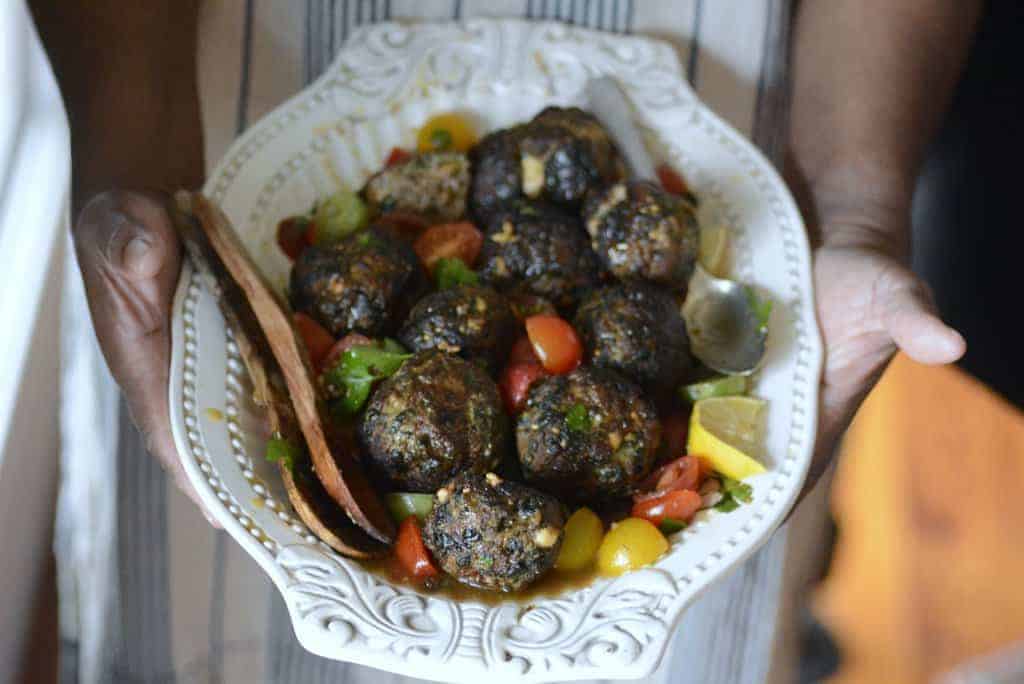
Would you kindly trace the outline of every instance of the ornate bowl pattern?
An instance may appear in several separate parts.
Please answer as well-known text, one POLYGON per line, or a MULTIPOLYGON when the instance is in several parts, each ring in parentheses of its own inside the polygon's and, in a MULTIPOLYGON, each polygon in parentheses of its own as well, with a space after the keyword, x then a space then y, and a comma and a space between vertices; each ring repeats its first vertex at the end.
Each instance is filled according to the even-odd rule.
POLYGON ((795 204, 771 165, 741 136, 704 107, 685 83, 677 57, 668 45, 647 39, 609 35, 558 24, 478 19, 459 24, 379 25, 356 32, 322 78, 251 128, 235 143, 204 188, 232 219, 260 267, 282 288, 290 265, 274 244, 274 230, 279 218, 306 210, 318 198, 343 186, 358 187, 395 145, 412 146, 415 130, 432 112, 465 111, 483 131, 527 119, 548 104, 580 104, 585 81, 596 74, 612 74, 625 88, 652 149, 681 170, 702 199, 701 220, 722 222, 732 231, 732 273, 769 293, 775 299, 768 354, 754 393, 771 401, 765 461, 769 472, 752 480, 756 500, 732 513, 703 512, 689 528, 672 536, 671 551, 651 568, 525 604, 510 600, 497 606, 455 601, 397 586, 333 552, 313 536, 294 515, 274 470, 264 461, 265 427, 250 399, 252 387, 215 302, 188 266, 183 269, 174 306, 170 401, 173 432, 187 474, 214 516, 264 569, 284 596, 300 643, 317 654, 414 676, 462 682, 514 679, 521 683, 576 679, 640 677, 656 669, 683 610, 699 594, 764 543, 791 507, 807 472, 814 440, 822 349, 814 315, 808 242, 795 204))

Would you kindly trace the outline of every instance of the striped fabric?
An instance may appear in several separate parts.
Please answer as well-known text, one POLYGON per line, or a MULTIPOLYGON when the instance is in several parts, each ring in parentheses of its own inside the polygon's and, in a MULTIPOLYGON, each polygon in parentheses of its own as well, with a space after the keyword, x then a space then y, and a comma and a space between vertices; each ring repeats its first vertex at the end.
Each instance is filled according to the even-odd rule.
MULTIPOLYGON (((62 675, 63 682, 328 682, 352 684, 414 681, 353 665, 333 662, 305 653, 295 640, 283 602, 257 567, 225 533, 212 531, 190 501, 170 487, 154 460, 147 458, 122 404, 118 428, 107 435, 108 450, 80 437, 83 420, 67 417, 62 425, 67 476, 61 494, 57 544, 61 585, 62 675), (116 497, 116 515, 108 515, 112 497, 116 497)), ((554 19, 611 31, 645 33, 669 40, 676 46, 693 85, 709 105, 779 160, 785 112, 786 47, 790 20, 787 0, 715 0, 492 0, 207 0, 202 6, 199 61, 207 160, 214 164, 239 132, 320 74, 352 31, 363 24, 391 19, 457 19, 481 15, 554 19)), ((793 607, 812 562, 805 552, 821 518, 809 506, 743 567, 701 599, 684 617, 677 643, 655 681, 681 683, 793 682, 793 607)), ((65 371, 63 394, 68 404, 112 386, 91 340, 81 288, 71 287, 64 307, 75 355, 65 371)))

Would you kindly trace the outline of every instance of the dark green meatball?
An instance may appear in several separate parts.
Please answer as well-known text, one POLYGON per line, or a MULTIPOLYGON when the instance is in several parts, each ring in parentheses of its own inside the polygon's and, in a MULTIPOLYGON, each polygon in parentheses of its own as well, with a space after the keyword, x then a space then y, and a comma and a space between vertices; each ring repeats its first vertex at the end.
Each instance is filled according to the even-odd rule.
POLYGON ((622 161, 606 130, 593 116, 577 108, 548 107, 529 123, 494 132, 485 137, 472 153, 473 171, 470 194, 470 205, 478 220, 485 220, 493 211, 518 199, 527 198, 555 203, 576 212, 588 191, 621 178, 623 174, 622 161))
POLYGON ((290 300, 294 310, 308 314, 336 337, 353 331, 374 337, 393 333, 414 300, 425 289, 426 279, 419 261, 411 248, 382 229, 371 228, 336 244, 310 247, 303 251, 292 268, 290 279, 290 300))
POLYGON ((493 215, 487 226, 480 258, 480 272, 482 277, 500 291, 537 295, 562 308, 573 306, 582 295, 600 283, 603 274, 597 257, 589 247, 585 234, 576 217, 550 205, 520 202, 493 215))
POLYGON ((462 286, 433 293, 423 298, 415 305, 399 332, 399 339, 405 347, 413 351, 436 349, 483 363, 486 368, 494 371, 504 362, 516 332, 516 320, 506 298, 491 288, 483 286, 462 286))
POLYGON ((583 208, 584 223, 594 249, 608 269, 621 280, 649 280, 673 289, 685 289, 694 270, 699 250, 699 229, 692 205, 683 198, 665 192, 651 182, 632 181, 627 183, 619 183, 589 194, 583 208))
POLYGON ((526 482, 568 501, 598 503, 631 494, 636 485, 650 473, 660 441, 660 425, 654 408, 642 397, 640 388, 616 372, 608 369, 584 366, 568 374, 555 376, 539 381, 530 390, 525 410, 519 417, 516 434, 519 459, 526 482))
POLYGON ((584 344, 588 360, 594 365, 618 370, 644 387, 649 393, 660 394, 674 390, 694 365, 690 353, 686 327, 675 298, 669 293, 652 285, 634 283, 609 286, 596 291, 581 303, 573 323, 584 344))
POLYGON ((506 453, 509 429, 496 384, 481 367, 452 355, 434 350, 416 353, 392 376, 380 384, 372 394, 358 425, 359 438, 371 466, 397 490, 420 492, 432 492, 455 475, 466 470, 483 472, 494 468, 506 453))
POLYGON ((555 563, 562 540, 565 516, 561 503, 552 496, 515 482, 503 480, 492 473, 483 474, 466 472, 460 475, 437 491, 434 506, 424 525, 424 542, 442 569, 460 582, 479 588, 507 592, 520 590, 548 571, 555 563))
POLYGON ((416 155, 407 161, 381 170, 368 180, 363 193, 372 210, 378 214, 396 210, 414 213, 442 221, 456 221, 464 215, 470 178, 468 158, 463 154, 456 152, 436 152, 416 155))

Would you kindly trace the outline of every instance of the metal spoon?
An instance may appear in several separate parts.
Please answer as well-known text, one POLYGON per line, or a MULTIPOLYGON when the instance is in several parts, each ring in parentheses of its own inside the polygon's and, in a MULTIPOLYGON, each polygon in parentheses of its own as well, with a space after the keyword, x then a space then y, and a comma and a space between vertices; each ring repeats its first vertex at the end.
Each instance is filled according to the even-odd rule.
MULTIPOLYGON (((712 276, 698 264, 689 284, 687 297, 681 310, 687 325, 692 351, 697 358, 714 371, 729 374, 750 374, 757 368, 765 353, 767 327, 762 323, 746 286, 733 281, 712 276)), ((588 80, 585 90, 592 112, 609 131, 636 177, 651 179, 655 177, 655 165, 633 121, 631 107, 624 91, 612 77, 604 76, 588 80)))

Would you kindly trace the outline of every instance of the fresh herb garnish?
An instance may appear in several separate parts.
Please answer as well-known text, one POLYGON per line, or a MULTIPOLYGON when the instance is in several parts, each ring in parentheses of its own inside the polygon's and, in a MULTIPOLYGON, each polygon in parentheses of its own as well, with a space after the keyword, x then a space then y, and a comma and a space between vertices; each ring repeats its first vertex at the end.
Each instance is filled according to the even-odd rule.
POLYGON ((761 328, 766 328, 768 324, 773 305, 772 300, 766 297, 762 298, 751 286, 744 286, 748 301, 754 314, 758 321, 761 328))
POLYGON ((688 523, 685 521, 672 518, 664 518, 659 526, 659 530, 666 535, 675 533, 684 529, 687 527, 688 523))
POLYGON ((439 258, 435 265, 434 274, 438 289, 444 290, 463 285, 475 285, 479 279, 478 274, 470 268, 460 258, 439 258))
POLYGON ((586 407, 581 403, 576 403, 565 413, 565 421, 567 426, 572 430, 576 432, 584 432, 589 431, 592 425, 592 420, 586 407))
POLYGON ((449 149, 453 143, 453 138, 451 133, 445 129, 440 128, 433 131, 430 135, 429 140, 433 150, 440 151, 449 149))
POLYGON ((729 512, 736 510, 740 505, 752 503, 753 497, 753 489, 749 484, 726 477, 720 476, 722 498, 714 507, 716 511, 729 512))
POLYGON ((323 374, 322 381, 337 398, 331 405, 332 412, 342 417, 349 417, 358 412, 368 397, 374 382, 390 376, 398 370, 404 361, 412 356, 393 341, 388 340, 378 345, 367 345, 354 347, 344 352, 338 362, 323 374))
POLYGON ((290 471, 294 471, 295 463, 301 457, 301 452, 300 448, 282 437, 278 434, 276 434, 268 440, 266 452, 266 460, 270 462, 279 463, 285 467, 290 471))

